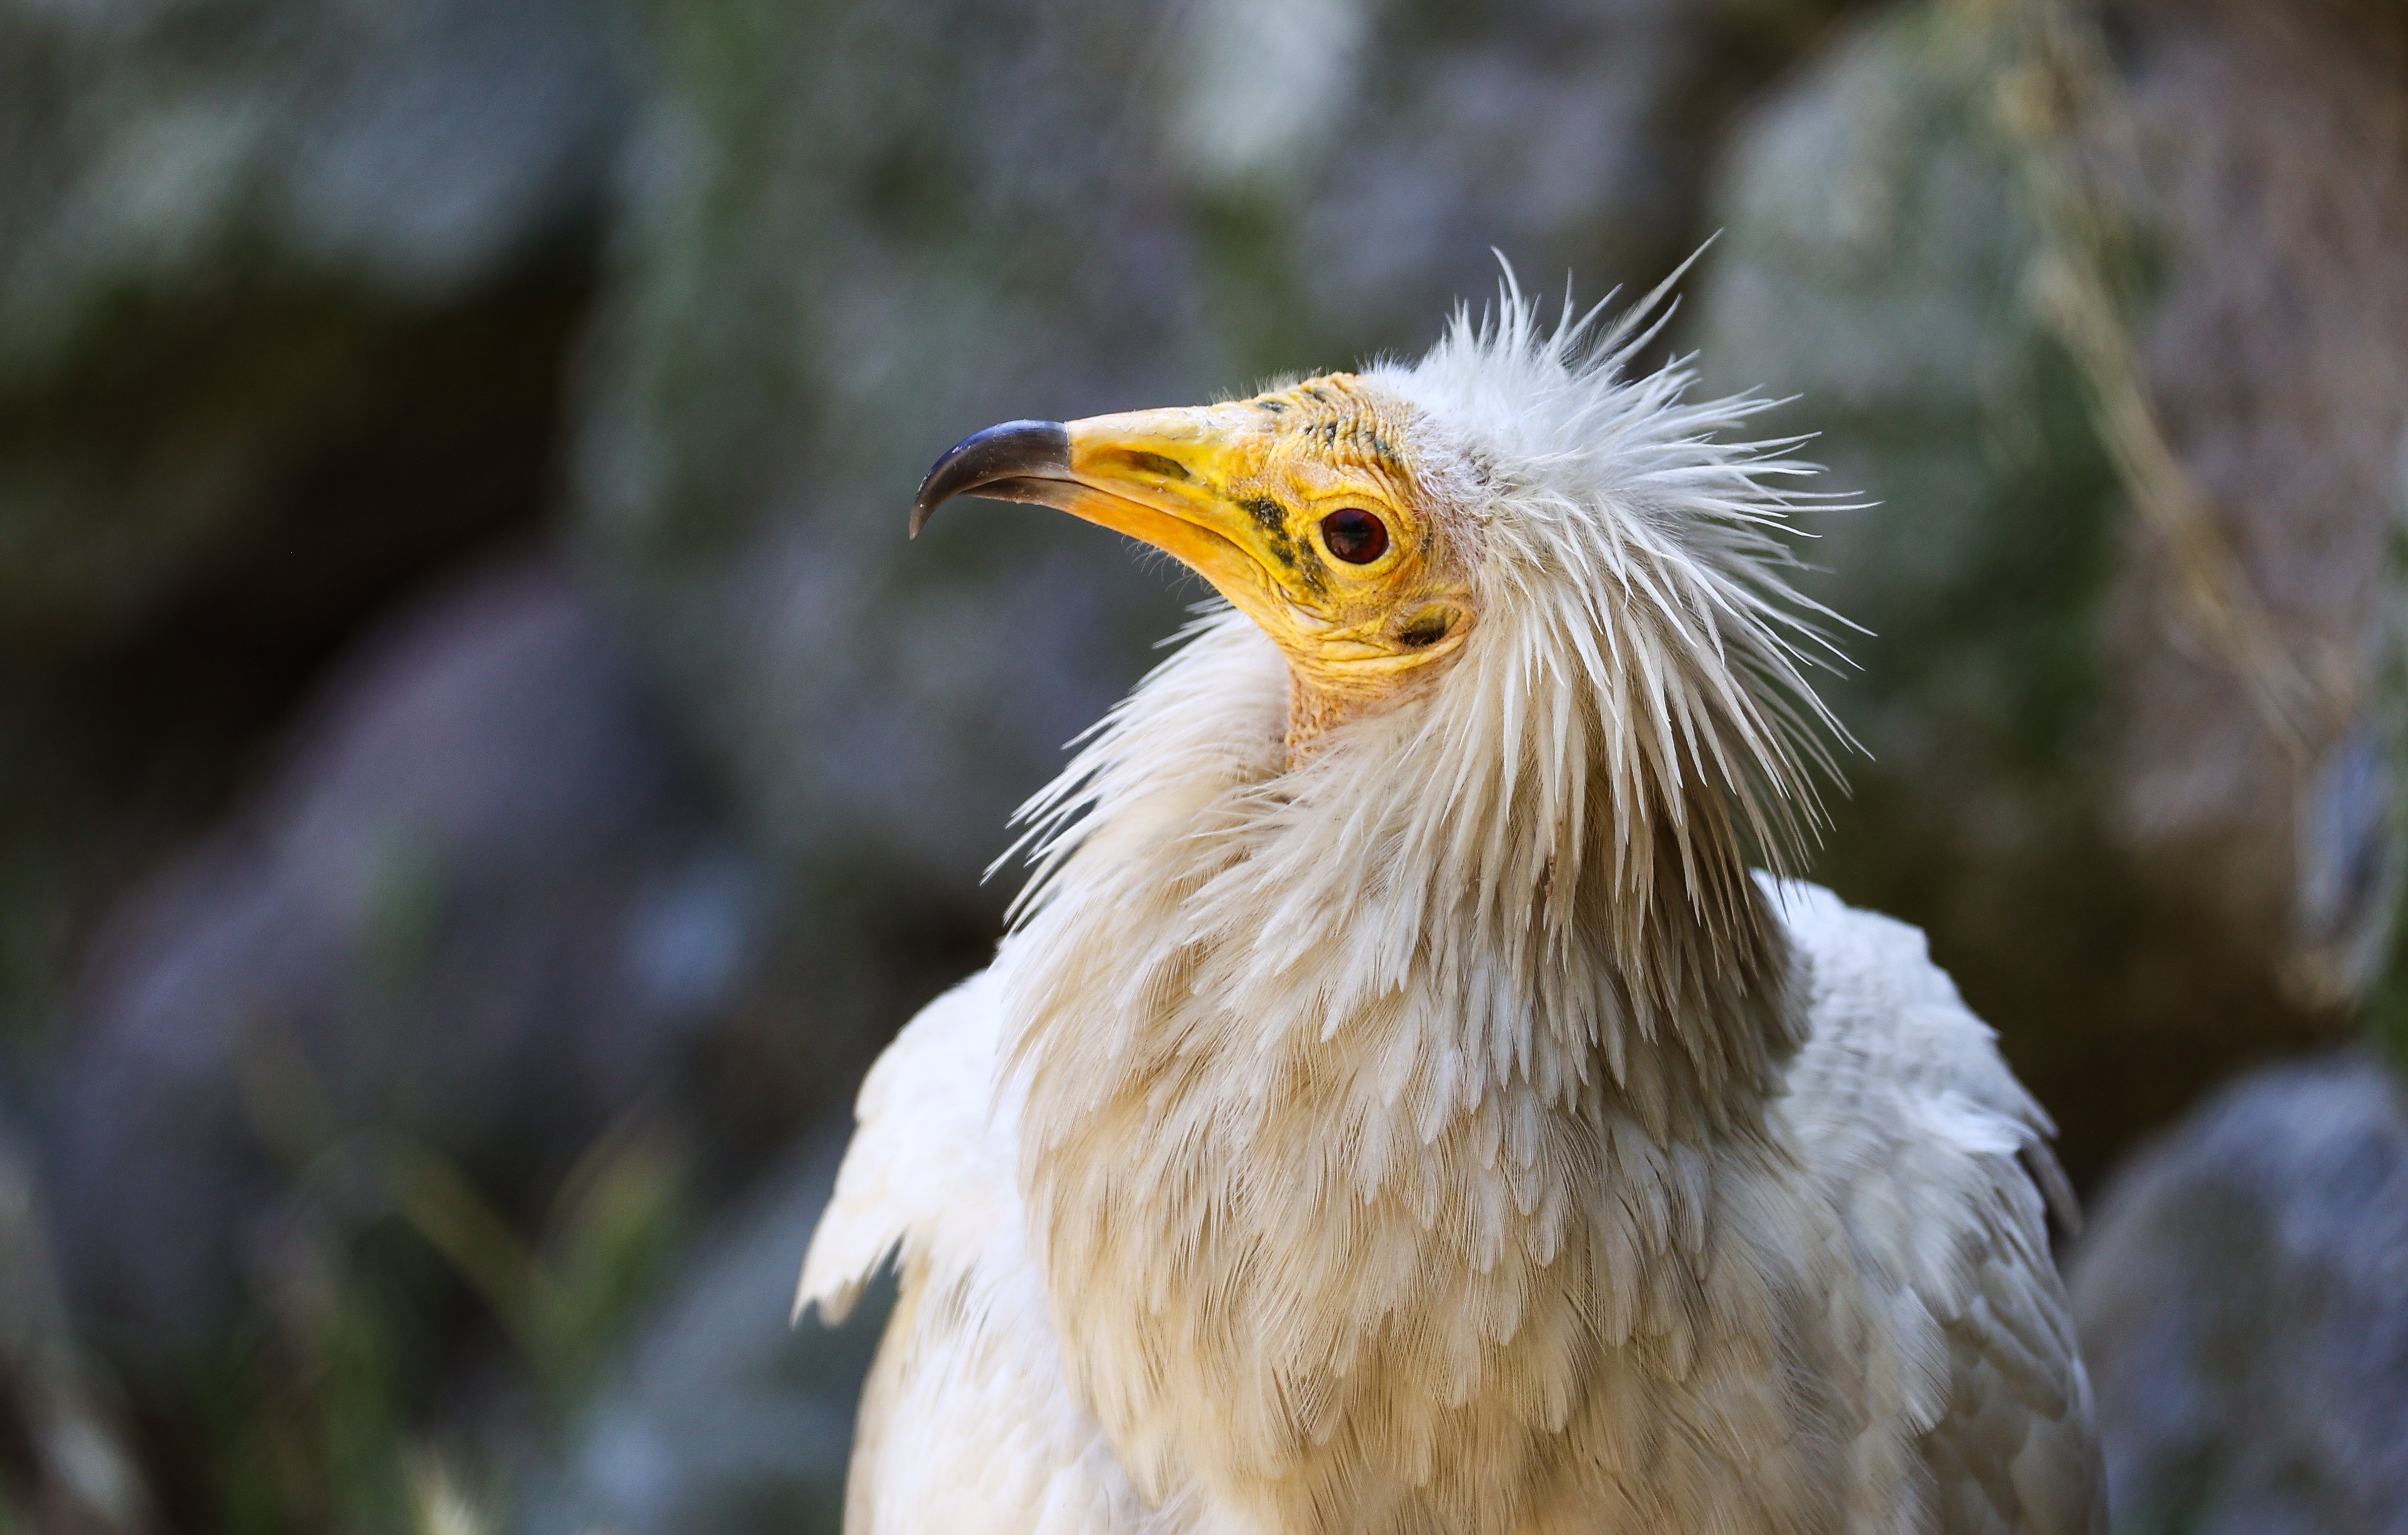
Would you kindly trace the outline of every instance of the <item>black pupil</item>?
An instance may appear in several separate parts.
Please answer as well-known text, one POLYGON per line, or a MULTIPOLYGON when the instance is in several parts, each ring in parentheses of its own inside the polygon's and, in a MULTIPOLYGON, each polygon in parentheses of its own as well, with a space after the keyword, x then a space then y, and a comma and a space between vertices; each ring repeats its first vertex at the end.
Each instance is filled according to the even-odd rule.
POLYGON ((1367 564, 1378 559, 1389 546, 1386 527, 1375 515, 1360 509, 1347 509, 1331 513, 1322 520, 1321 526, 1324 541, 1333 556, 1348 563, 1367 564))

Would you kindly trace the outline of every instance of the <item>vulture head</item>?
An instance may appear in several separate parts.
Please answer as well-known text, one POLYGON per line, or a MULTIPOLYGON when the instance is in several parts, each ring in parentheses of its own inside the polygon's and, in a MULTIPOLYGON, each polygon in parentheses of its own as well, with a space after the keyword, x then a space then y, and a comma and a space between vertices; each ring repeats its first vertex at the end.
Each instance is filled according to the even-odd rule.
POLYGON ((940 457, 919 491, 911 528, 956 495, 1040 503, 1130 535, 1182 560, 1275 645, 1288 672, 1280 774, 1292 793, 1351 823, 1350 803, 1378 800, 1376 838, 1405 844, 1441 878, 1542 890, 1551 927, 1568 925, 1583 872, 1635 946, 1672 894, 1711 929, 1733 937, 1756 903, 1749 861, 1784 868, 1821 820, 1813 782, 1839 732, 1806 680, 1818 656, 1836 658, 1816 622, 1826 615, 1792 590, 1783 527, 1803 496, 1783 487, 1812 468, 1736 430, 1772 402, 1752 397, 1688 401, 1691 374, 1678 362, 1635 379, 1630 365, 1662 327, 1664 288, 1609 323, 1568 309, 1552 328, 1509 280, 1498 308, 1477 317, 1459 308, 1440 342, 1418 362, 1383 361, 1219 404, 989 427, 940 457))

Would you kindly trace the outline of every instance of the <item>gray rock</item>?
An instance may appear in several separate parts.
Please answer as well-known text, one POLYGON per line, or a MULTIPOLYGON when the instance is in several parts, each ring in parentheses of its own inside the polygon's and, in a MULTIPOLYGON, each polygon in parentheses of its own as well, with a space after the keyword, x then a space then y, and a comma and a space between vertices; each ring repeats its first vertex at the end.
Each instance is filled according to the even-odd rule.
POLYGON ((584 304, 628 97, 610 37, 616 10, 580 0, 0 0, 0 1037, 38 1036, 78 945, 125 880, 222 814, 268 730, 331 652, 398 593, 494 539, 523 534, 540 515, 552 478, 564 360, 584 304))
POLYGON ((2105 1433, 2112 1501, 2117 1529, 2211 1535, 2397 1535, 2408 1527, 2408 1101, 2394 1072, 2372 1059, 2351 1057, 2259 1073, 2223 1094, 2137 1157, 2112 1184, 2071 1265, 2072 1296, 2105 1433))
POLYGON ((1845 640, 1861 668, 1831 679, 1828 696, 1866 745, 1817 871, 1850 897, 1916 921, 2064 1129, 2068 1164, 2088 1178, 2131 1133, 2169 1119, 2239 1063, 2341 1036, 2382 971, 2401 889, 2394 767, 2399 454, 2408 387, 2408 304, 2395 253, 2408 235, 2408 91, 2382 60, 2408 44, 2395 9, 2331 4, 2277 22, 2258 7, 2135 3, 2108 6, 2096 105, 2059 135, 2035 117, 2034 8, 1918 3, 1879 14, 1788 85, 1741 136, 1716 202, 1728 236, 1713 256, 1697 337, 1713 383, 1800 396, 1771 426, 1819 432, 1810 451, 1874 508, 1813 516, 1813 593, 1871 631, 1845 640), (2068 247, 2063 222, 2039 218, 2038 178, 2070 165, 2094 167, 2103 270, 2146 269, 2106 339, 2132 366, 2203 513, 2189 524, 2229 551, 2217 604, 2259 611, 2268 649, 2304 681, 2276 727, 2177 575, 2190 548, 2133 509, 2091 375, 2069 352, 2043 284, 2068 247))
POLYGON ((33 1485, 0 1485, 0 1519, 16 1528, 105 1531, 119 1535, 149 1528, 155 1513, 142 1474, 129 1452, 117 1409, 83 1358, 69 1321, 51 1255, 47 1217, 29 1149, 8 1114, 0 1111, 0 1418, 13 1437, 21 1435, 27 1461, 33 1485))
MULTIPOLYGON (((0 623, 15 638, 73 648, 120 639, 253 548, 295 480, 329 459, 329 442, 428 428, 453 402, 410 398, 418 377, 449 362, 480 402, 528 328, 558 334, 557 302, 523 290, 466 331, 431 323, 500 294, 595 211, 625 108, 604 8, 573 0, 428 0, 366 7, 335 0, 79 0, 71 5, 9 0, 0 6, 0 623)), ((320 518, 274 529, 308 562, 363 530, 320 518)))
POLYGON ((839 1114, 775 1168, 688 1260, 676 1285, 635 1332, 621 1368, 586 1410, 561 1467, 543 1479, 515 1522, 532 1535, 573 1535, 600 1528, 638 1535, 745 1535, 774 1529, 798 1535, 838 1530, 857 1396, 891 1302, 891 1287, 877 1286, 842 1328, 828 1329, 812 1314, 788 1322, 805 1246, 830 1193, 850 1115, 839 1114))
MULTIPOLYGON (((283 772, 235 823, 157 878, 105 931, 79 989, 54 1084, 48 1155, 61 1256, 79 1320, 132 1371, 155 1371, 219 1349, 248 1304, 250 1266, 272 1261, 287 1190, 350 1137, 402 1136, 456 1164, 505 1216, 533 1221, 580 1153, 640 1104, 672 1110, 737 1026, 771 919, 758 864, 723 833, 659 730, 631 664, 584 599, 555 569, 526 567, 491 573, 425 604, 336 680, 283 772)), ((778 1124, 793 1110, 761 1076, 775 1049, 751 1067, 745 1090, 715 1099, 722 1133, 740 1137, 747 1102, 778 1124)))

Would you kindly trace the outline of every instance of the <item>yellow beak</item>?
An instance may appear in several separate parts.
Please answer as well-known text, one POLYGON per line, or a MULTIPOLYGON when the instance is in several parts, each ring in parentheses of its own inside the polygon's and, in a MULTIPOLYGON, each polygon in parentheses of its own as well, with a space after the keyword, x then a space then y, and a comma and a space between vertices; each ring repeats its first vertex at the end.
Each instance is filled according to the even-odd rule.
POLYGON ((1278 505, 1231 492, 1269 445, 1262 411, 1240 405, 1133 411, 1066 423, 1036 421, 1009 422, 969 437, 939 459, 919 489, 910 524, 914 537, 940 503, 961 495, 1046 505, 1132 537, 1171 554, 1211 581, 1233 605, 1277 631, 1296 622, 1282 580, 1319 586, 1319 557, 1297 548, 1278 505))

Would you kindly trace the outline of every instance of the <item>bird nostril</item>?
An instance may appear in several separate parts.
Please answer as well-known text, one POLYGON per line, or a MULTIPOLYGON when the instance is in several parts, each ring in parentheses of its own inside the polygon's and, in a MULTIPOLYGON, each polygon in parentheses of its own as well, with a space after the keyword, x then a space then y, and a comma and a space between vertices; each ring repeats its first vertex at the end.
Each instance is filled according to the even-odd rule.
POLYGON ((1139 450, 1130 450, 1117 455, 1127 468, 1176 481, 1184 481, 1191 478, 1190 472, 1184 465, 1166 455, 1139 450))
POLYGON ((1378 517, 1360 509, 1342 509, 1325 517, 1320 524, 1323 540, 1332 556, 1350 564, 1368 564, 1377 560, 1387 550, 1389 539, 1387 529, 1378 517))

